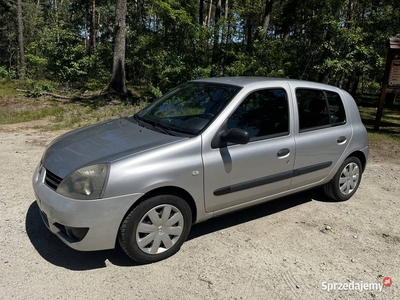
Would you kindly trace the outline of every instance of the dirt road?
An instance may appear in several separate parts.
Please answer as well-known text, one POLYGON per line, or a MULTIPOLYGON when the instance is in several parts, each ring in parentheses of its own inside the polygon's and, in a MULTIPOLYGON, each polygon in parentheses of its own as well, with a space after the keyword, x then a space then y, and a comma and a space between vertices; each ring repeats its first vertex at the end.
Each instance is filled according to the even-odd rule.
POLYGON ((32 173, 47 144, 52 140, 55 134, 2 131, 0 126, 0 299, 221 299, 400 299, 400 160, 380 160, 372 153, 359 190, 353 198, 345 202, 330 202, 317 190, 277 200, 249 209, 208 221, 193 227, 189 239, 175 256, 153 265, 137 265, 128 259, 120 249, 96 252, 78 252, 70 249, 48 231, 40 218, 31 184, 32 173), (389 287, 381 287, 382 279, 387 276, 391 277, 393 284, 389 287), (368 287, 382 290, 364 290, 368 287), (362 292, 353 289, 364 287, 362 292))

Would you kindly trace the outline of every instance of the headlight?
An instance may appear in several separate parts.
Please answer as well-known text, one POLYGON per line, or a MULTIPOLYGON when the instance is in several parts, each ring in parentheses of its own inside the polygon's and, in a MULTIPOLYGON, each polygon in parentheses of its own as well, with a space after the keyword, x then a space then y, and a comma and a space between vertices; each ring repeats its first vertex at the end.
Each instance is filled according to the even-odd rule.
POLYGON ((56 191, 61 195, 70 198, 82 200, 91 200, 100 198, 103 190, 108 173, 108 164, 99 164, 82 168, 74 172, 69 175, 61 182, 56 191))

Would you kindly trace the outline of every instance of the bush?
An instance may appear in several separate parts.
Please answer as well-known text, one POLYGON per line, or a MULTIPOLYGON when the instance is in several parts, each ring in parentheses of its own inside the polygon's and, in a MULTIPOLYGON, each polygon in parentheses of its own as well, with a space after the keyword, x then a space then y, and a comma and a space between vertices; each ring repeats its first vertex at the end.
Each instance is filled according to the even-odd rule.
POLYGON ((4 66, 0 66, 0 78, 5 78, 9 77, 9 73, 8 72, 4 66))
POLYGON ((40 96, 44 93, 42 92, 49 92, 53 93, 57 90, 56 89, 55 83, 52 82, 47 80, 42 80, 38 81, 34 80, 30 80, 26 83, 28 83, 28 88, 29 86, 31 96, 36 97, 40 96))

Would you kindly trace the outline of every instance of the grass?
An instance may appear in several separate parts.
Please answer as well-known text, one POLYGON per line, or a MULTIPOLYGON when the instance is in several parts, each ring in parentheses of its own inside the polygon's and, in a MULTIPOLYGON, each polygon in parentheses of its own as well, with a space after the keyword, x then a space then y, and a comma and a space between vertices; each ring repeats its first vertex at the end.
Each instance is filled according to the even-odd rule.
POLYGON ((25 125, 35 129, 48 131, 55 130, 72 129, 88 125, 105 120, 132 115, 137 111, 147 105, 147 101, 135 99, 135 104, 128 104, 122 101, 114 95, 101 95, 95 94, 84 99, 74 99, 70 101, 58 101, 52 97, 30 98, 15 92, 19 84, 17 81, 10 81, 0 80, 0 124, 18 124, 31 121, 25 125))
POLYGON ((19 96, 17 95, 21 92, 17 90, 19 89, 23 89, 25 88, 25 84, 23 81, 15 80, 10 80, 2 78, 0 78, 0 97, 9 96, 7 97, 12 97, 19 96))
POLYGON ((48 102, 42 102, 38 100, 18 97, 0 96, 0 108, 1 112, 0 117, 0 124, 12 124, 42 119, 51 116, 62 113, 65 109, 56 103, 48 102))
POLYGON ((102 121, 119 117, 125 117, 133 114, 139 110, 141 106, 139 105, 128 105, 121 103, 105 105, 95 108, 88 106, 84 106, 80 104, 68 105, 68 109, 61 114, 52 116, 50 119, 51 123, 48 127, 49 130, 57 130, 75 128, 93 124, 102 121))
POLYGON ((379 131, 375 131, 373 130, 375 123, 376 114, 379 95, 375 95, 375 98, 369 95, 364 99, 357 99, 359 104, 359 109, 362 120, 368 131, 369 145, 372 150, 379 156, 384 157, 393 158, 400 161, 400 105, 395 105, 391 108, 384 107, 379 131))
POLYGON ((12 124, 25 122, 35 120, 39 120, 47 117, 52 116, 63 113, 63 108, 57 107, 45 107, 39 110, 24 110, 13 112, 9 111, 3 111, 0 117, 0 124, 12 124))

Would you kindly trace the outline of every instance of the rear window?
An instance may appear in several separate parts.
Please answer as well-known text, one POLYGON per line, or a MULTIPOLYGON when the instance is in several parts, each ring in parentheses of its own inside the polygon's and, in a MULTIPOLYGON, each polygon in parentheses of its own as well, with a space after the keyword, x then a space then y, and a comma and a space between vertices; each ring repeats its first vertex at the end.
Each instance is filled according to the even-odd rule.
POLYGON ((346 124, 346 116, 342 100, 339 94, 335 92, 322 90, 310 89, 302 89, 296 89, 296 97, 297 101, 300 126, 300 132, 327 127, 346 124))

